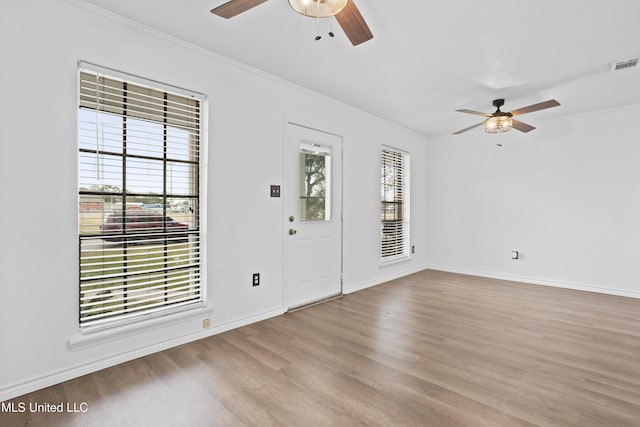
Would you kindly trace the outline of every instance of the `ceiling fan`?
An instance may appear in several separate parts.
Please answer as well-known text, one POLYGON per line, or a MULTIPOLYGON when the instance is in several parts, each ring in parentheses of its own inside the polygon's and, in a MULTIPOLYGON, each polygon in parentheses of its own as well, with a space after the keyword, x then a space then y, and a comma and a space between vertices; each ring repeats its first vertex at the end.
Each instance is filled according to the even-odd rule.
POLYGON ((494 99, 492 105, 498 109, 492 114, 465 109, 460 109, 455 111, 484 116, 488 118, 482 122, 455 132, 454 135, 460 134, 483 125, 486 132, 491 133, 498 133, 505 132, 513 128, 525 133, 535 129, 535 127, 520 121, 513 119, 514 116, 520 115, 558 106, 561 105, 555 99, 549 100, 507 112, 504 112, 499 109, 504 105, 504 99, 494 99))
MULTIPOLYGON (((316 18, 320 18, 334 16, 354 47, 373 38, 373 36, 367 24, 360 13, 353 0, 289 0, 291 7, 297 12, 305 16, 316 18)), ((222 17, 228 19, 245 12, 267 1, 268 0, 231 0, 211 10, 212 13, 222 17)))

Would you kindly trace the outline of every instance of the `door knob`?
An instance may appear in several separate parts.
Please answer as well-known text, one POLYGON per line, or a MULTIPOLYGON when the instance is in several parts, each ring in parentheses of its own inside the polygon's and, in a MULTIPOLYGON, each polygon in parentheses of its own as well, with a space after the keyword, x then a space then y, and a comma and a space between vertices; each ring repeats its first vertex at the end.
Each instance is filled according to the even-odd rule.
POLYGON ((297 232, 297 230, 293 229, 289 229, 289 235, 295 235, 297 232))

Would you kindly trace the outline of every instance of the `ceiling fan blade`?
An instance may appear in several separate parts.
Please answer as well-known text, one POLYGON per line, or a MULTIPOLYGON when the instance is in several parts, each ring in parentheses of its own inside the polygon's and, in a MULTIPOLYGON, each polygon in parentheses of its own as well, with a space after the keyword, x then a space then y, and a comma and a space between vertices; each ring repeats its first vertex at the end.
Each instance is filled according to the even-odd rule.
POLYGON ((252 8, 261 4, 268 0, 231 0, 211 10, 211 13, 222 17, 228 19, 247 11, 252 8))
POLYGON ((481 123, 476 124, 458 131, 452 134, 455 135, 460 134, 468 131, 475 128, 480 126, 484 124, 484 122, 479 122, 481 123))
POLYGON ((561 104, 554 99, 550 100, 531 105, 511 111, 512 116, 520 115, 537 111, 550 108, 555 107, 561 104))
POLYGON ((492 117, 492 114, 465 109, 459 109, 454 111, 460 112, 472 114, 479 115, 487 117, 492 117))
POLYGON ((339 13, 335 17, 341 27, 354 47, 373 38, 373 36, 368 26, 354 2, 353 0, 350 0, 345 8, 339 13))
POLYGON ((512 127, 524 133, 526 133, 535 129, 537 129, 535 127, 520 121, 513 119, 512 120, 512 127))

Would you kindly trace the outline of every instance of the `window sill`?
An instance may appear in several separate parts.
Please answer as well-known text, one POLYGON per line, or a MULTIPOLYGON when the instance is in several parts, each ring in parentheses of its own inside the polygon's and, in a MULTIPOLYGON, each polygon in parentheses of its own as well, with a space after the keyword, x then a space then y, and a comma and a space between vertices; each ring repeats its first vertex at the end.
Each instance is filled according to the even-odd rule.
POLYGON ((204 306, 193 307, 177 312, 168 314, 118 326, 109 327, 97 330, 82 332, 68 339, 68 343, 69 349, 73 351, 82 349, 88 347, 99 345, 105 342, 112 341, 162 327, 166 327, 168 324, 177 323, 203 316, 210 316, 213 312, 212 307, 203 305, 204 306))
POLYGON ((381 267, 402 262, 409 261, 412 257, 408 255, 403 255, 401 256, 395 257, 388 259, 380 260, 379 264, 381 267))

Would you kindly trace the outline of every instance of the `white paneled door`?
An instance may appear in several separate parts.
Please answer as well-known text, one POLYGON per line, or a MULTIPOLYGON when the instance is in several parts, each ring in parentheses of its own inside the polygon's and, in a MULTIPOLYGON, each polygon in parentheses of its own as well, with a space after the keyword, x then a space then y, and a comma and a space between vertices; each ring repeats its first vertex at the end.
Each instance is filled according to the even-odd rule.
POLYGON ((286 301, 290 309, 341 294, 342 290, 341 278, 342 270, 342 137, 290 123, 288 123, 285 147, 285 186, 283 190, 285 209, 285 250, 286 301))

